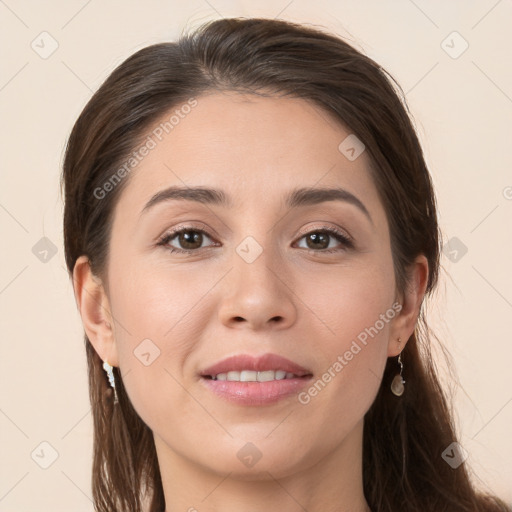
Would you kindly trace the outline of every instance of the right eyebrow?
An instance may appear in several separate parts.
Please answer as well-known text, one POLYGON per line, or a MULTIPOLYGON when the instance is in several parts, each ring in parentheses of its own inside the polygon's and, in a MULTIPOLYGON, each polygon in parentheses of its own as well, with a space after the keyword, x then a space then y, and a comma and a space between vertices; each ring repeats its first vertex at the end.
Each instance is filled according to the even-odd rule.
POLYGON ((174 200, 185 200, 194 201, 205 204, 213 204, 228 207, 232 207, 232 202, 222 190, 202 187, 180 187, 172 186, 154 194, 144 207, 141 213, 142 214, 159 203, 174 200))

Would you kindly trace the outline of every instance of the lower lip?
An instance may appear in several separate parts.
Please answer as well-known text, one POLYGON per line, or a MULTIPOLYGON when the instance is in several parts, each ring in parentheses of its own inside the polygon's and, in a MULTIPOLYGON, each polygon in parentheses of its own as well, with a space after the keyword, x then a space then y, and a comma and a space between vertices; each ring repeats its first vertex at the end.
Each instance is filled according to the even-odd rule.
POLYGON ((201 377, 201 381, 212 391, 219 396, 231 402, 241 405, 265 405, 274 403, 293 395, 295 395, 308 384, 312 377, 308 376, 299 378, 286 379, 263 382, 220 381, 201 377))

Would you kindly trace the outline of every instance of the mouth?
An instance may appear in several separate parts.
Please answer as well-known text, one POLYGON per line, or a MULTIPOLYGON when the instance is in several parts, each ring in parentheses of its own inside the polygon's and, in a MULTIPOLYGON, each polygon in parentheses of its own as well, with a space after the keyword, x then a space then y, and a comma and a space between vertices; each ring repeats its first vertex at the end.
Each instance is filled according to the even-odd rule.
POLYGON ((225 372, 214 375, 203 375, 202 377, 207 379, 223 381, 242 382, 265 382, 276 381, 287 379, 293 379, 306 377, 310 374, 303 375, 299 375, 283 370, 275 370, 257 371, 247 370, 237 371, 233 370, 231 371, 225 372))
POLYGON ((313 375, 311 371, 281 356, 274 354, 265 354, 259 357, 254 357, 247 355, 240 355, 229 357, 200 372, 201 382, 218 396, 232 403, 239 405, 266 405, 271 404, 296 394, 312 379, 313 375))
POLYGON ((284 357, 273 353, 268 353, 258 356, 253 356, 245 354, 240 354, 228 357, 216 363, 200 372, 201 376, 219 380, 255 381, 264 382, 270 380, 281 380, 292 377, 297 378, 312 374, 312 372, 299 364, 284 357))

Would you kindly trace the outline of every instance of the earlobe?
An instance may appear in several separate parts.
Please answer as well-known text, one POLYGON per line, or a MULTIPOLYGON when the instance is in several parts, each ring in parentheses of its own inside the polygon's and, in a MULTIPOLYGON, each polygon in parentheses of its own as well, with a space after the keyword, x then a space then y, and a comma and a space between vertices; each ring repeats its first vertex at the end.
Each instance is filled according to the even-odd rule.
POLYGON ((88 258, 85 256, 80 256, 76 261, 73 272, 73 285, 76 302, 81 316, 84 329, 89 340, 100 357, 103 361, 107 360, 112 366, 119 366, 114 334, 112 326, 113 322, 111 314, 109 301, 101 280, 92 273, 88 258))
POLYGON ((388 357, 393 357, 398 355, 404 348, 407 341, 414 331, 420 311, 421 306, 425 293, 428 280, 429 271, 427 258, 421 253, 412 265, 409 272, 409 280, 403 295, 401 303, 402 307, 393 324, 388 345, 388 357), (401 338, 401 345, 396 341, 401 338))

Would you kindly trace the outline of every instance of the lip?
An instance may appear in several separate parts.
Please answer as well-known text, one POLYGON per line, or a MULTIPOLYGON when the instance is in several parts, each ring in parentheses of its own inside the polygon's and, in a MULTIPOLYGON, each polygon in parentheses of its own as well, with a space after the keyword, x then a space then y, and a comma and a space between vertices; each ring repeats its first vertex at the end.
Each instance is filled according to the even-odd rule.
POLYGON ((201 383, 218 396, 230 402, 238 405, 253 406, 269 405, 296 394, 309 383, 312 378, 312 372, 301 366, 279 355, 267 353, 259 357, 255 357, 248 355, 238 355, 227 358, 207 368, 200 373, 201 383), (212 380, 206 377, 230 371, 237 371, 248 370, 257 371, 278 370, 278 369, 298 375, 294 378, 261 382, 251 382, 225 381, 212 380))
POLYGON ((300 377, 311 374, 312 372, 292 361, 276 354, 271 353, 267 353, 261 356, 255 357, 244 354, 237 355, 229 357, 201 371, 200 375, 206 377, 230 371, 238 371, 247 370, 256 371, 283 370, 287 372, 292 373, 300 377))

